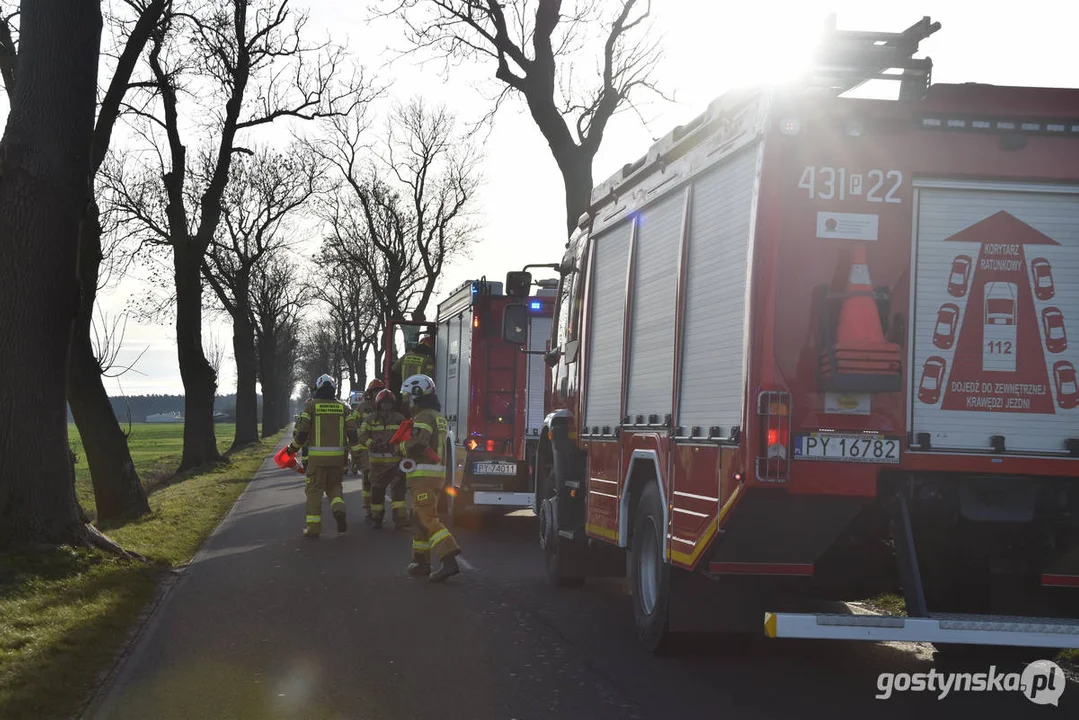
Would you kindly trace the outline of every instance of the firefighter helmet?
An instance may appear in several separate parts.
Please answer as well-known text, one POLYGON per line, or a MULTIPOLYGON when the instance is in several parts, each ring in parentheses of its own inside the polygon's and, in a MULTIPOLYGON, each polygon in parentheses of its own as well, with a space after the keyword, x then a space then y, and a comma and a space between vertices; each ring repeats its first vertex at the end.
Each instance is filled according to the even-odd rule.
POLYGON ((385 384, 380 378, 376 378, 371 380, 367 388, 367 391, 370 391, 378 389, 385 389, 385 384))
POLYGON ((431 336, 427 335, 420 339, 419 344, 424 345, 430 348, 434 348, 434 341, 431 336))
POLYGON ((379 391, 375 399, 376 406, 380 406, 384 402, 395 403, 396 401, 393 392, 387 389, 379 391))
POLYGON ((315 390, 319 389, 328 384, 336 391, 336 382, 331 376, 327 374, 323 374, 316 380, 315 385, 315 390))
POLYGON ((414 398, 434 395, 436 390, 434 381, 428 375, 418 374, 405 379, 401 389, 401 395, 414 398))

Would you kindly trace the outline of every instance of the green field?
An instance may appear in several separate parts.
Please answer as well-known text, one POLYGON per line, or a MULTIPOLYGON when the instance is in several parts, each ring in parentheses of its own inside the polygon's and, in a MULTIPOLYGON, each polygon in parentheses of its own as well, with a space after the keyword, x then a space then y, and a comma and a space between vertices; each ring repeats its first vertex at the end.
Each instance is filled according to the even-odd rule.
MULTIPOLYGON (((161 424, 134 423, 129 426, 124 425, 125 432, 130 427, 128 442, 133 461, 145 488, 150 492, 173 474, 179 465, 182 453, 183 423, 161 424)), ((74 423, 68 423, 69 443, 77 456, 76 471, 76 493, 80 504, 92 519, 96 517, 94 499, 89 469, 77 428, 74 423)), ((215 425, 219 450, 223 452, 231 446, 236 425, 223 423, 215 425)))

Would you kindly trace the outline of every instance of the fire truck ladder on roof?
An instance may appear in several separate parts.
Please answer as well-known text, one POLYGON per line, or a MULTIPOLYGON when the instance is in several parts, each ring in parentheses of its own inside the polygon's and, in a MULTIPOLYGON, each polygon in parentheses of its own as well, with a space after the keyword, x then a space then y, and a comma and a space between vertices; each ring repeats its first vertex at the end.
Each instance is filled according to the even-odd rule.
POLYGON ((917 99, 925 95, 931 80, 932 60, 928 58, 914 58, 921 42, 940 29, 941 24, 930 20, 927 15, 901 33, 857 31, 841 31, 836 29, 836 17, 833 13, 828 19, 824 38, 813 58, 813 65, 805 81, 810 86, 840 95, 875 79, 900 81, 900 100, 917 99))

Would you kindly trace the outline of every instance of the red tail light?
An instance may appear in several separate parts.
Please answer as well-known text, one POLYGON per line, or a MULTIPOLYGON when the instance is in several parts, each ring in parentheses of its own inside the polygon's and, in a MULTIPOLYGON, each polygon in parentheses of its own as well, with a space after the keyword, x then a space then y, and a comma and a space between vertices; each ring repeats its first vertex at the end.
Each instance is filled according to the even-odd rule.
POLYGON ((488 452, 492 452, 492 454, 495 450, 495 444, 494 440, 487 440, 486 444, 486 448, 488 452))
POLYGON ((782 391, 761 392, 758 399, 758 416, 760 424, 760 436, 761 440, 757 460, 757 480, 774 482, 786 482, 788 475, 790 429, 790 394, 782 391))

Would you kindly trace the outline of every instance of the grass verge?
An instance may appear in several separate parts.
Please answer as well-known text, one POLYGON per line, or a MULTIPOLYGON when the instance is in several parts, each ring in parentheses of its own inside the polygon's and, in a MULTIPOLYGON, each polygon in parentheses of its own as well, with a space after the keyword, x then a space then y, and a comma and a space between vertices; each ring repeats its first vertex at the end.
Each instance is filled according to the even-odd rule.
MULTIPOLYGON (((183 445, 183 423, 134 423, 121 425, 128 434, 128 444, 133 463, 147 492, 151 493, 164 482, 172 477, 180 463, 183 445)), ((89 467, 77 426, 73 423, 68 423, 69 444, 76 455, 76 498, 92 520, 96 519, 95 502, 89 467)), ((223 453, 231 447, 235 433, 235 423, 219 423, 214 426, 219 451, 223 453)))
MULTIPOLYGON (((871 609, 884 614, 906 616, 905 601, 901 596, 893 594, 883 594, 865 601, 864 604, 871 609)), ((1079 650, 1070 649, 1060 651, 1054 659, 1072 679, 1079 679, 1079 650)))
POLYGON ((157 582, 165 571, 189 561, 235 501, 283 433, 238 452, 220 466, 199 473, 180 476, 150 496, 151 515, 108 532, 115 541, 151 560, 149 565, 88 550, 61 549, 41 554, 0 556, 0 681, 0 718, 67 718, 76 713, 103 669, 111 663, 136 618, 156 593, 157 582))

